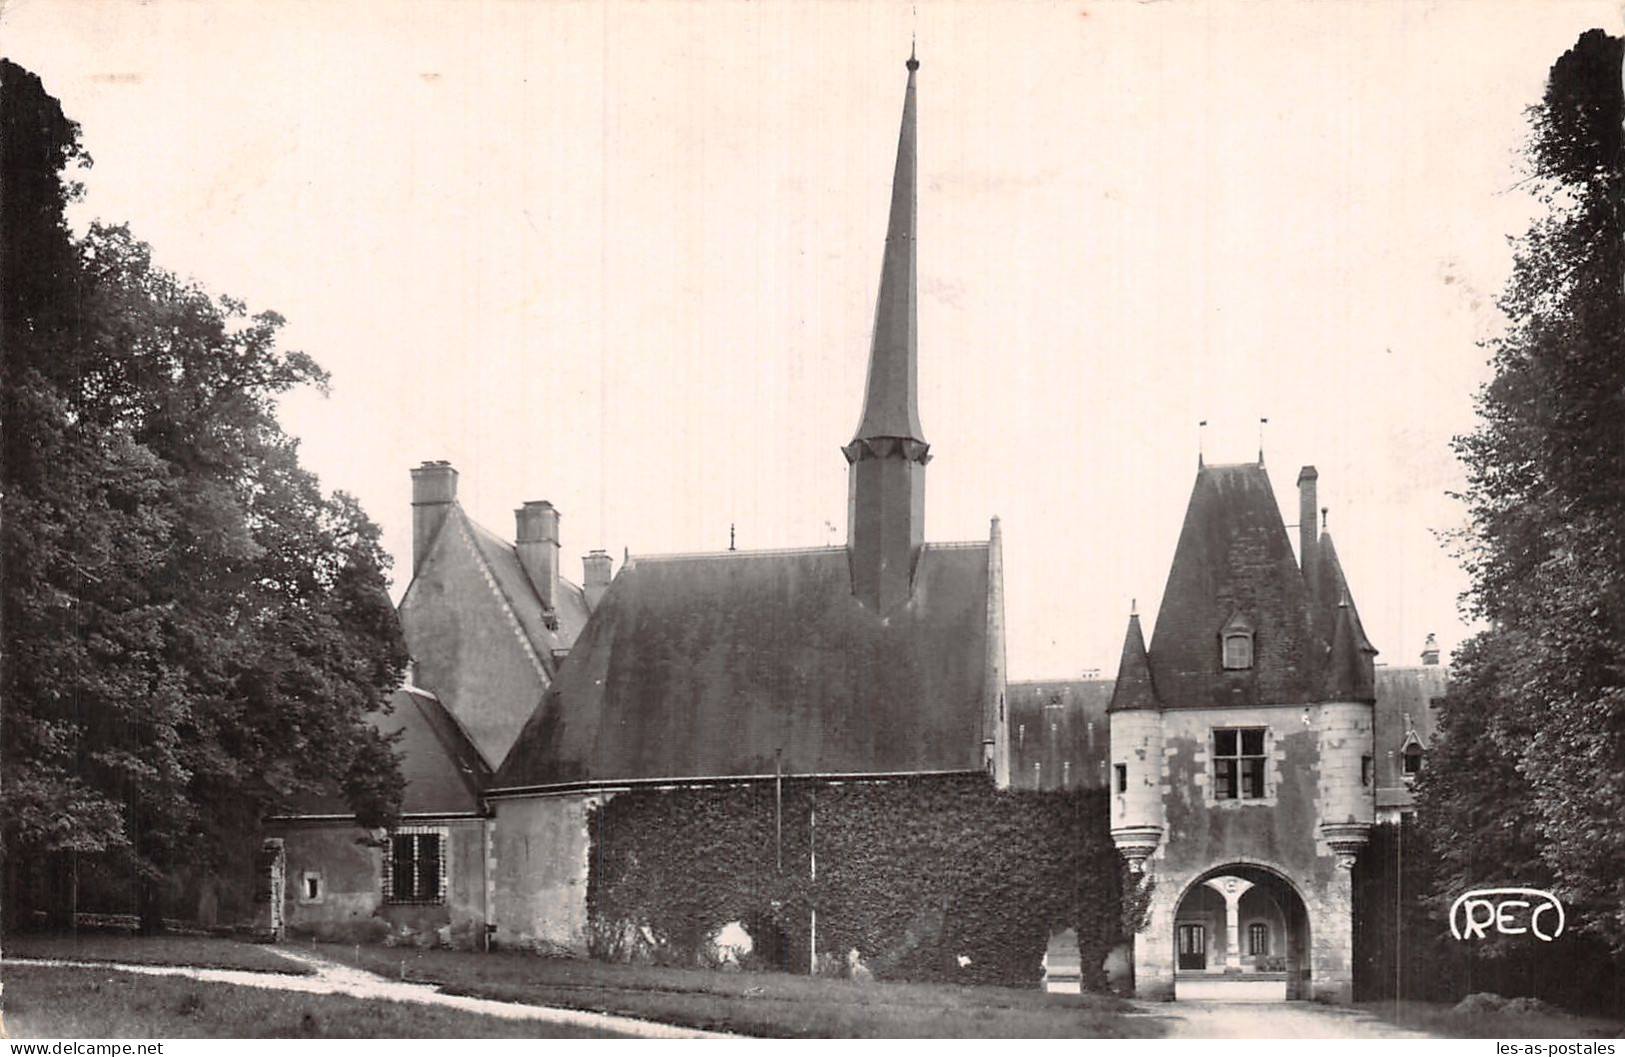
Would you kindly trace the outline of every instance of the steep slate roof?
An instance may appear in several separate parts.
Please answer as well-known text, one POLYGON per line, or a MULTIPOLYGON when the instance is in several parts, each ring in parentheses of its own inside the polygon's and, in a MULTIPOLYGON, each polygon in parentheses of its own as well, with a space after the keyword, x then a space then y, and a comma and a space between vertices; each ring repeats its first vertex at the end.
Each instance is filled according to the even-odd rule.
MULTIPOLYGON (((369 714, 367 723, 386 734, 402 733, 395 747, 406 783, 401 808, 403 815, 473 814, 482 811, 481 795, 492 775, 466 731, 432 693, 413 687, 402 687, 390 697, 391 712, 369 714)), ((301 798, 291 806, 288 816, 348 815, 352 812, 342 796, 332 795, 301 798)))
POLYGON ((467 729, 491 767, 498 765, 557 674, 554 651, 568 649, 587 621, 588 610, 582 589, 561 579, 554 596, 558 629, 548 629, 540 594, 521 563, 515 546, 474 522, 458 503, 452 502, 397 610, 419 681, 430 688, 467 729))
POLYGON ((1340 603, 1331 642, 1323 691, 1326 700, 1371 702, 1375 700, 1375 685, 1371 656, 1375 651, 1367 643, 1362 645, 1363 633, 1357 630, 1358 619, 1351 604, 1345 601, 1340 603))
POLYGON ((1346 601, 1352 625, 1353 642, 1357 649, 1376 652, 1364 630, 1330 533, 1322 531, 1316 550, 1315 589, 1312 599, 1315 610, 1315 625, 1317 636, 1328 644, 1334 641, 1337 622, 1340 618, 1341 604, 1346 601))
POLYGON ((550 658, 554 649, 568 649, 585 624, 589 614, 582 589, 560 576, 555 599, 555 608, 558 624, 557 631, 547 628, 540 593, 521 563, 515 545, 470 519, 458 504, 454 512, 466 525, 481 556, 491 570, 496 586, 533 645, 550 658))
POLYGON ((1006 694, 1009 719, 1012 788, 1023 789, 1105 788, 1109 738, 1107 706, 1113 695, 1112 679, 1087 679, 1074 681, 1043 681, 1009 682, 1006 694))
POLYGON ((1409 729, 1413 727, 1425 749, 1432 739, 1436 717, 1432 702, 1446 694, 1450 668, 1439 665, 1380 667, 1375 668, 1375 688, 1374 745, 1376 757, 1378 807, 1408 805, 1411 800, 1410 790, 1402 776, 1400 755, 1409 729))
POLYGON ((1151 671, 1147 649, 1138 614, 1131 613, 1114 689, 1109 700, 1109 710, 1113 712, 1138 709, 1155 709, 1160 708, 1151 671))
POLYGON ((551 693, 526 725, 494 781, 497 789, 522 789, 576 783, 788 774, 981 771, 988 634, 989 544, 927 545, 919 553, 912 602, 883 618, 853 598, 845 548, 640 558, 623 568, 594 613, 551 693))
POLYGON ((1201 466, 1198 471, 1149 650, 1150 671, 1163 709, 1304 703, 1320 699, 1327 643, 1316 635, 1307 592, 1266 471, 1261 463, 1201 466), (1252 624, 1254 635, 1253 667, 1239 671, 1223 670, 1219 638, 1221 629, 1239 612, 1252 624))

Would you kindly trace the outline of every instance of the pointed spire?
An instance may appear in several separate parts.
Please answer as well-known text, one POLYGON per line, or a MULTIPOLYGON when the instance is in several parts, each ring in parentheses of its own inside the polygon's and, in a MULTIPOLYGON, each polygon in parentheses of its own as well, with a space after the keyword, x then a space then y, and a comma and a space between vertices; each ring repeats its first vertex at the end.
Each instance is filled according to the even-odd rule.
POLYGON ((917 408, 917 285, 916 250, 917 190, 915 72, 920 64, 911 50, 896 161, 863 412, 853 440, 887 437, 909 439, 923 446, 925 442, 917 408))
POLYGON ((1152 677, 1147 649, 1136 606, 1132 606, 1118 673, 1108 711, 1113 712, 1131 710, 1154 710, 1160 708, 1152 677))
POLYGON ((882 268, 863 409, 854 439, 842 449, 849 466, 848 536, 854 594, 862 603, 883 614, 910 600, 915 557, 924 539, 924 470, 930 459, 917 409, 917 297, 915 224, 917 215, 915 72, 919 66, 911 51, 882 268))

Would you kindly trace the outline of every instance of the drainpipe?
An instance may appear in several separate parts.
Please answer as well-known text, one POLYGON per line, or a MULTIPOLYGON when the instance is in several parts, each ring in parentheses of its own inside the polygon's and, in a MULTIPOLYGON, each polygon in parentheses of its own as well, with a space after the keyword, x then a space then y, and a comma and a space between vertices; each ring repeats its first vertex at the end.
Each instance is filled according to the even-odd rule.
POLYGON ((491 919, 490 906, 493 881, 490 874, 490 844, 493 832, 490 805, 485 803, 485 817, 481 818, 482 836, 481 848, 482 862, 482 933, 483 953, 490 953, 492 936, 495 927, 491 919))

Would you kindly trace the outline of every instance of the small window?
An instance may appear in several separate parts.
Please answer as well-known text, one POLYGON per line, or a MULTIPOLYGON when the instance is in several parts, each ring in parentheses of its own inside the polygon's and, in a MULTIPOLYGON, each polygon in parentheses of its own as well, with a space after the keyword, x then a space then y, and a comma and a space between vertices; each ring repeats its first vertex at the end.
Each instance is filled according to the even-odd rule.
POLYGON ((1225 635, 1223 642, 1223 667, 1228 670, 1241 670, 1250 669, 1253 665, 1253 642, 1251 633, 1241 632, 1232 632, 1225 635))
POLYGON ((1402 775, 1407 780, 1414 780, 1420 772, 1422 765, 1423 751, 1419 743, 1412 741, 1404 749, 1402 755, 1402 775))
POLYGON ((1265 730, 1261 728, 1243 729, 1219 729, 1214 731, 1214 794, 1217 799, 1262 799, 1265 795, 1265 730))
POLYGON ((1269 932, 1267 924, 1260 922, 1255 922, 1249 925, 1248 934, 1248 952, 1250 956, 1269 956, 1269 932))
POLYGON ((1128 782, 1127 775, 1127 764, 1115 764, 1115 772, 1116 792, 1125 794, 1128 782))
POLYGON ((1024 746, 1025 724, 1018 724, 1018 748, 1024 746))
POLYGON ((1364 755, 1361 759, 1361 776, 1362 786, 1368 787, 1372 785, 1374 774, 1374 761, 1372 756, 1368 755, 1364 755))
POLYGON ((1063 767, 1062 782, 1063 788, 1070 787, 1070 761, 1063 761, 1063 767))
POLYGON ((386 901, 392 903, 442 903, 445 896, 445 835, 439 830, 414 830, 392 834, 390 841, 390 855, 386 871, 386 901))
POLYGON ((304 871, 301 877, 298 892, 298 901, 307 904, 317 904, 322 902, 324 895, 322 874, 318 871, 304 871))

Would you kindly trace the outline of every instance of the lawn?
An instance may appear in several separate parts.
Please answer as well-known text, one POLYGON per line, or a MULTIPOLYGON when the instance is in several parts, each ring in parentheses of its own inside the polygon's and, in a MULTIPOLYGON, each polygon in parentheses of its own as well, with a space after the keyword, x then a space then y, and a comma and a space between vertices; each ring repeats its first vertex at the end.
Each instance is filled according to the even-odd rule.
POLYGON ((1135 1013, 1131 1004, 1108 996, 1066 995, 993 987, 863 982, 766 972, 735 972, 620 965, 519 954, 318 945, 315 952, 397 979, 440 984, 449 993, 618 1014, 701 1029, 771 1037, 1160 1037, 1159 1018, 1135 1013))
POLYGON ((1588 1039, 1625 1037, 1625 1021, 1594 1017, 1576 1016, 1560 1012, 1540 1013, 1524 1013, 1489 1011, 1459 1012, 1451 1004, 1391 1000, 1359 1003, 1360 1008, 1391 1023, 1452 1038, 1553 1039, 1588 1039))
POLYGON ((528 1020, 510 1020, 428 1005, 333 995, 316 995, 96 969, 11 965, 6 967, 4 1029, 13 1038, 534 1038, 609 1037, 577 1028, 528 1020))
POLYGON ((0 954, 7 958, 41 958, 80 961, 183 965, 200 967, 274 972, 307 975, 312 971, 307 967, 277 954, 274 947, 225 938, 175 935, 138 936, 122 932, 81 930, 76 933, 48 933, 26 932, 6 936, 0 944, 0 954))

